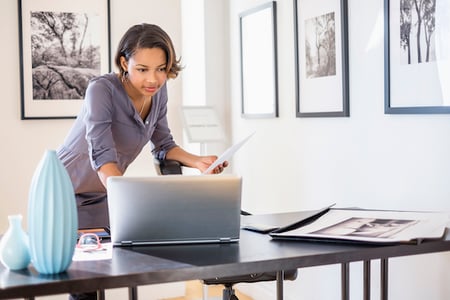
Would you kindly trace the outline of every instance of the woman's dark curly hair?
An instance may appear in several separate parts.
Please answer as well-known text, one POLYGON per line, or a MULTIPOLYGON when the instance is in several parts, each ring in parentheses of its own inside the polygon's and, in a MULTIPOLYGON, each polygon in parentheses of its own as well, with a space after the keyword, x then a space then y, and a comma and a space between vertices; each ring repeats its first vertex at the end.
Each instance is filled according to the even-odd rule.
POLYGON ((171 40, 167 33, 158 26, 157 25, 142 23, 144 24, 135 25, 128 29, 128 30, 124 35, 119 43, 115 57, 115 63, 119 70, 121 79, 127 71, 122 69, 120 60, 123 56, 127 62, 138 49, 149 48, 160 48, 165 52, 167 60, 166 65, 168 78, 176 78, 181 68, 179 59, 177 60, 175 51, 171 40))

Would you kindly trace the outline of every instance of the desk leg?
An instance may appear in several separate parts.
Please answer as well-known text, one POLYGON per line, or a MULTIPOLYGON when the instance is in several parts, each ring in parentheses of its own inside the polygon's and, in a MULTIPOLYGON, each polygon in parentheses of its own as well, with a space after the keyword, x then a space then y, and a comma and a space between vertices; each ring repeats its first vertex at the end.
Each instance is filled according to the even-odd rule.
POLYGON ((381 300, 387 300, 388 298, 388 260, 387 258, 383 258, 380 263, 381 265, 381 285, 380 283, 381 292, 380 290, 381 296, 381 300))
POLYGON ((341 266, 341 299, 344 300, 349 300, 349 263, 342 263, 341 266))
POLYGON ((129 287, 129 300, 137 300, 138 298, 138 294, 137 287, 129 287))
POLYGON ((279 270, 281 271, 277 271, 276 277, 277 287, 277 300, 283 300, 283 288, 284 274, 284 270, 279 270))
POLYGON ((364 294, 363 299, 366 300, 370 300, 371 284, 371 261, 369 260, 365 260, 363 263, 364 281, 363 292, 364 294))
POLYGON ((97 290, 97 300, 104 300, 106 299, 105 295, 105 291, 103 290, 97 290))

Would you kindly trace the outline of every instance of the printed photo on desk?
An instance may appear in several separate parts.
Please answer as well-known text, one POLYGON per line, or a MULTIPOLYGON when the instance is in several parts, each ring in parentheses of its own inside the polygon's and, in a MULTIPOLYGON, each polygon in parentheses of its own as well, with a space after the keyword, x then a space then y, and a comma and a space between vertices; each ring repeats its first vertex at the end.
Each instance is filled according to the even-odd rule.
POLYGON ((387 244, 410 243, 416 244, 428 239, 439 239, 444 236, 449 218, 448 213, 432 212, 385 211, 378 210, 340 209, 332 209, 317 220, 310 224, 293 230, 280 233, 271 233, 272 238, 277 239, 287 239, 317 241, 362 243, 375 244, 387 244))

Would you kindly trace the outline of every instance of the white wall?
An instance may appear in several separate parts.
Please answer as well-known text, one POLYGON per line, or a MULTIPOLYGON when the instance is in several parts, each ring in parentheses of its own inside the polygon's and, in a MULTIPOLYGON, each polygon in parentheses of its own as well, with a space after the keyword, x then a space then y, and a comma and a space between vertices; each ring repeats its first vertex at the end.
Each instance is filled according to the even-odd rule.
MULTIPOLYGON (((18 26, 18 12, 16 0, 1 1, 0 17, 1 21, 3 45, 0 49, 0 55, 3 59, 0 80, 2 95, 2 108, 0 112, 1 165, 3 170, 0 174, 0 193, 1 197, 0 212, 0 232, 4 232, 8 226, 7 215, 18 213, 23 214, 26 223, 28 187, 35 168, 46 149, 55 149, 60 145, 74 120, 20 120, 20 90, 18 26)), ((131 0, 125 1, 111 0, 111 46, 112 50, 111 59, 113 61, 117 43, 123 34, 131 25, 144 22, 157 24, 164 28, 173 39, 177 52, 181 56, 181 42, 180 5, 179 0, 159 1, 155 0, 149 1, 131 0)), ((182 134, 178 108, 181 103, 181 79, 169 80, 169 118, 175 138, 182 144, 182 134)), ((128 174, 155 174, 152 157, 147 153, 151 150, 146 149, 145 154, 140 156, 137 162, 130 167, 128 174)), ((112 66, 115 71, 113 62, 112 66)))
MULTIPOLYGON (((5 232, 8 226, 7 215, 21 213, 24 217, 24 228, 26 228, 28 189, 34 170, 46 149, 55 149, 60 145, 74 120, 20 120, 20 88, 18 26, 18 15, 17 0, 6 0, 0 2, 0 16, 2 32, 2 47, 0 47, 0 56, 2 60, 2 72, 0 72, 0 88, 2 92, 1 100, 2 108, 0 112, 0 135, 1 147, 0 164, 2 168, 0 175, 0 233, 5 232)), ((153 0, 111 0, 111 42, 112 50, 111 59, 114 59, 115 49, 119 40, 123 34, 131 25, 144 22, 157 24, 166 30, 173 40, 177 54, 181 55, 181 47, 180 0, 167 0, 163 1, 153 0)), ((181 103, 181 79, 169 80, 169 119, 175 138, 182 144, 182 134, 178 108, 181 103)), ((167 285, 155 287, 139 287, 139 292, 143 298, 148 299, 162 298, 161 294, 170 297, 178 296, 184 292, 184 283, 167 285)), ((132 175, 155 174, 152 158, 148 147, 126 173, 132 175)), ((109 299, 122 299, 126 297, 127 290, 120 289, 107 291, 109 299)), ((42 297, 52 299, 67 299, 66 295, 50 297, 42 297)))
MULTIPOLYGON (((270 119, 244 119, 240 117, 239 30, 238 13, 267 1, 251 0, 230 0, 230 50, 232 115, 232 132, 235 142, 254 130, 257 134, 236 155, 232 166, 244 177, 244 191, 243 208, 256 213, 318 208, 335 202, 338 207, 351 206, 370 208, 416 210, 450 210, 450 139, 446 138, 450 131, 450 115, 384 115, 383 4, 383 0, 349 0, 350 118, 295 118, 295 90, 293 0, 277 0, 278 19, 279 99, 280 118, 270 119)), ((448 299, 450 294, 449 279, 450 255, 431 255, 391 260, 390 281, 390 299, 448 299), (426 290, 428 297, 421 292, 426 290)), ((339 299, 338 267, 302 269, 296 283, 288 283, 288 299, 339 299)), ((353 299, 361 299, 361 265, 353 263, 352 292, 353 299)), ((257 295, 261 292, 260 285, 252 285, 244 289, 257 295)), ((373 285, 378 286, 377 270, 373 270, 373 285)), ((267 290, 274 291, 274 284, 268 284, 267 290)), ((261 72, 265 71, 265 63, 261 61, 261 72)))
POLYGON ((7 227, 7 215, 16 213, 20 213, 26 216, 28 187, 35 167, 46 149, 55 149, 62 140, 71 125, 72 120, 42 121, 20 121, 20 91, 18 25, 17 0, 8 0, 1 3, 0 15, 3 40, 3 45, 0 49, 0 55, 3 59, 0 80, 2 95, 0 115, 1 161, 2 171, 0 175, 1 208, 0 213, 0 232, 4 232, 7 227))

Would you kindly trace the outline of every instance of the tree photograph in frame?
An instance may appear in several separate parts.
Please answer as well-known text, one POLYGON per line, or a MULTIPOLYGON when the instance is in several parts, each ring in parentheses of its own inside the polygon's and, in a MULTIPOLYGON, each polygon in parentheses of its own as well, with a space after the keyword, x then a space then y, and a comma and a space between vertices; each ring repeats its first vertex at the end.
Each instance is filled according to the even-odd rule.
POLYGON ((385 114, 428 114, 450 113, 450 0, 384 0, 385 32, 385 114))
POLYGON ((325 0, 318 6, 315 0, 294 0, 294 20, 296 67, 296 117, 349 117, 348 66, 348 24, 347 0, 325 0))
POLYGON ((94 77, 110 71, 110 65, 109 0, 90 1, 86 0, 80 0, 75 2, 67 0, 54 1, 48 0, 18 0, 19 16, 19 37, 21 64, 21 119, 54 119, 75 118, 81 107, 89 80, 94 77))
POLYGON ((239 16, 240 22, 241 78, 242 116, 245 118, 269 118, 278 117, 278 82, 277 63, 276 2, 272 1, 244 11, 239 16), (262 67, 265 71, 260 71, 262 67))

